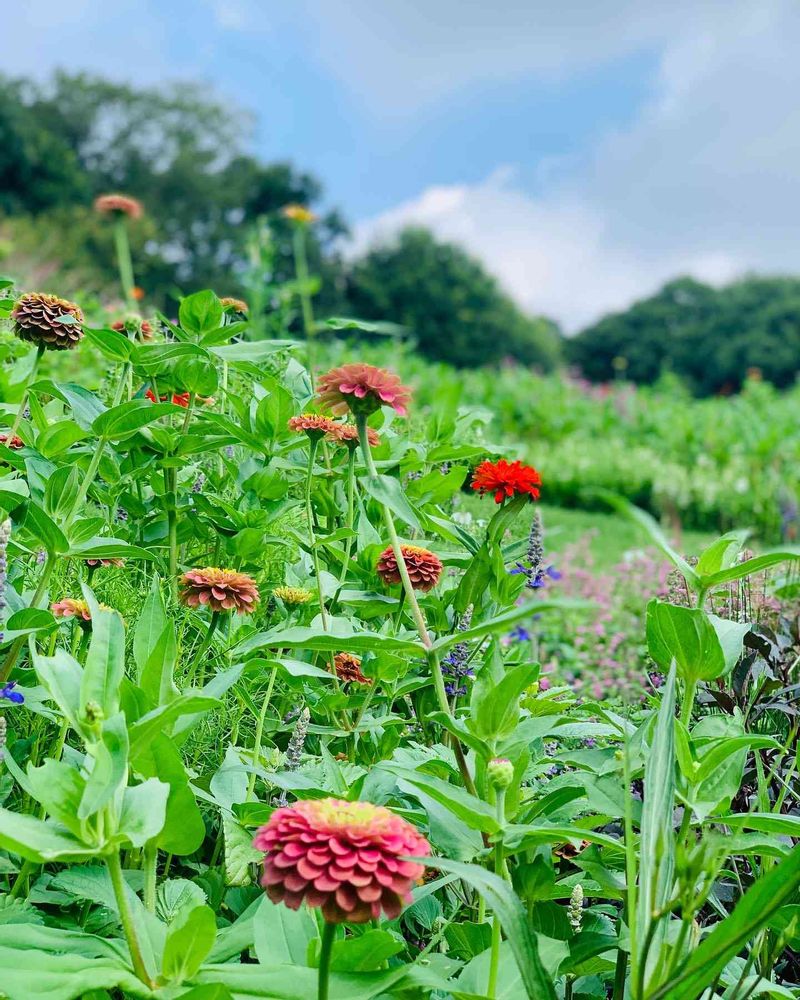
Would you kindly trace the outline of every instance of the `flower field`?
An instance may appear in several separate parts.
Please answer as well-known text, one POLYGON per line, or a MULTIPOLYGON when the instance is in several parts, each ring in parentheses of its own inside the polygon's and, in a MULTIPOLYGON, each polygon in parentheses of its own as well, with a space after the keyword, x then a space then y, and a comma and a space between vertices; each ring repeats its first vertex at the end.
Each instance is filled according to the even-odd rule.
POLYGON ((800 548, 793 545, 798 457, 797 399, 752 380, 738 398, 689 401, 667 385, 637 393, 621 385, 599 392, 564 374, 542 377, 521 369, 459 373, 367 339, 375 330, 354 320, 318 324, 303 250, 309 210, 290 205, 298 280, 263 300, 261 311, 206 289, 184 296, 175 318, 145 310, 135 285, 126 229, 142 208, 126 196, 108 195, 95 205, 114 232, 124 304, 114 310, 4 283, 0 525, 0 995, 11 1000, 389 1000, 734 1000, 800 997, 800 787, 797 776, 800 548), (362 339, 333 340, 335 328, 362 339))

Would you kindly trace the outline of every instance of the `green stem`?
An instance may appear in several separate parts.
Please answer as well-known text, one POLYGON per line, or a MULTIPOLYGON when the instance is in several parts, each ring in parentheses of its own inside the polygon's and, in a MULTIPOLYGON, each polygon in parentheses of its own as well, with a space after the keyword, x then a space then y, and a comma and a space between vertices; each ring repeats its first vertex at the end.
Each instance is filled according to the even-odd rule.
POLYGON ((322 932, 318 976, 318 1000, 328 1000, 329 994, 329 982, 331 955, 336 931, 336 925, 326 921, 322 932))
MULTIPOLYGON (((49 553, 30 606, 32 608, 37 608, 46 592, 49 581, 56 564, 57 556, 53 553, 49 553)), ((12 644, 0 670, 0 683, 5 683, 25 643, 26 636, 21 636, 12 644)))
POLYGON ((697 683, 695 679, 690 679, 685 682, 680 718, 682 723, 688 728, 691 722, 692 712, 696 693, 697 683))
MULTIPOLYGON (((423 615, 410 579, 391 511, 385 504, 380 504, 384 523, 397 564, 406 597, 421 640, 426 650, 426 654, 439 706, 442 712, 451 717, 452 713, 446 694, 443 676, 437 653, 433 646, 423 615)), ((368 474, 372 477, 378 476, 369 444, 366 416, 362 414, 356 414, 356 420, 362 452, 368 474)), ((476 795, 476 788, 468 767, 460 741, 453 735, 452 745, 465 787, 470 794, 476 795)))
POLYGON ((256 778, 255 768, 257 767, 260 755, 261 746, 266 714, 270 702, 278 668, 277 664, 271 672, 267 688, 258 717, 253 749, 253 770, 249 776, 246 799, 245 801, 249 801, 253 795, 256 778))
POLYGON ((37 868, 37 863, 33 862, 29 860, 25 860, 15 880, 13 888, 11 889, 10 896, 12 899, 21 897, 23 891, 27 886, 30 874, 37 868))
POLYGON ((632 798, 629 792, 631 780, 629 744, 626 736, 624 748, 624 774, 625 788, 624 833, 627 899, 626 904, 630 943, 631 983, 638 983, 638 945, 637 924, 636 847, 634 843, 632 805, 632 798))
POLYGON ((134 279, 132 261, 126 224, 124 218, 120 216, 115 220, 114 229, 114 240, 121 285, 126 303, 129 308, 134 308, 135 302, 133 297, 134 279))
POLYGON ((305 224, 297 224, 294 231, 293 244, 296 274, 299 286, 299 294, 304 328, 307 344, 308 366, 312 389, 314 388, 315 349, 314 344, 315 333, 313 311, 308 287, 309 283, 309 275, 305 241, 305 224))
MULTIPOLYGON (((487 997, 491 1000, 495 1000, 497 992, 497 983, 499 968, 500 949, 502 942, 502 924, 496 911, 493 915, 491 949, 487 997)), ((495 844, 494 865, 495 873, 508 881, 508 874, 505 861, 502 839, 495 844)), ((497 788, 496 793, 496 817, 501 829, 505 824, 505 788, 497 788)))
POLYGON ((28 401, 29 391, 28 387, 34 380, 39 367, 40 362, 45 349, 44 345, 38 345, 32 368, 29 374, 25 390, 12 425, 8 434, 9 441, 16 435, 26 406, 28 401))
POLYGON ((158 849, 155 840, 150 840, 145 844, 144 851, 144 893, 143 891, 144 904, 149 912, 154 913, 156 902, 157 868, 158 849))
POLYGON ((127 887, 125 883, 119 853, 116 852, 107 856, 106 863, 108 868, 124 934, 129 948, 133 969, 137 977, 147 986, 151 989, 154 985, 147 972, 136 933, 135 927, 127 895, 127 887))
POLYGON ((167 514, 168 534, 168 571, 172 596, 174 602, 177 592, 178 558, 177 523, 177 470, 171 467, 164 467, 165 506, 167 514))
MULTIPOLYGON (((353 446, 349 448, 346 491, 347 495, 347 506, 346 529, 352 531, 354 524, 355 478, 356 450, 353 446)), ((352 549, 353 537, 349 535, 345 542, 345 554, 339 582, 339 590, 343 586, 347 573, 352 549)))
POLYGON ((322 585, 321 572, 321 567, 315 534, 311 496, 314 462, 319 442, 319 438, 315 436, 309 436, 309 450, 308 465, 305 486, 305 505, 311 551, 315 574, 319 605, 323 630, 328 632, 328 622, 322 585))

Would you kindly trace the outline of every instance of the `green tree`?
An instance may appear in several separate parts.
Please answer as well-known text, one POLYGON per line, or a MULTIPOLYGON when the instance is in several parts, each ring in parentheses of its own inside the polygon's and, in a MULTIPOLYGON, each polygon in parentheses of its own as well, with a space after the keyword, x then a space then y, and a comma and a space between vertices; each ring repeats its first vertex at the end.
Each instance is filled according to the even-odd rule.
POLYGON ((480 264, 457 246, 438 241, 425 229, 410 228, 403 231, 392 241, 372 249, 352 265, 348 275, 348 297, 352 312, 366 319, 390 319, 405 326, 415 337, 420 351, 428 357, 466 367, 495 362, 508 357, 549 370, 559 361, 561 338, 557 326, 547 319, 530 317, 521 312, 480 264))
MULTIPOLYGON (((286 163, 264 164, 245 150, 250 131, 250 116, 210 96, 199 84, 172 84, 157 88, 137 88, 80 74, 58 73, 46 84, 0 78, 0 210, 6 216, 5 239, 32 253, 28 230, 49 232, 48 253, 58 248, 54 265, 69 273, 77 266, 82 277, 89 266, 96 285, 114 287, 115 277, 109 225, 92 211, 92 199, 103 192, 122 191, 142 200, 146 218, 131 227, 139 284, 145 288, 149 301, 163 307, 180 290, 209 286, 226 295, 242 292, 238 277, 244 267, 249 226, 259 216, 270 216, 275 234, 274 281, 292 277, 291 232, 278 210, 291 201, 313 206, 323 194, 318 180, 286 163), (7 220, 16 216, 22 220, 15 225, 7 220)), ((346 231, 341 217, 335 211, 320 219, 310 234, 309 255, 312 268, 338 273, 338 259, 332 251, 333 242, 346 231)), ((336 291, 340 283, 328 280, 322 287, 336 291)))

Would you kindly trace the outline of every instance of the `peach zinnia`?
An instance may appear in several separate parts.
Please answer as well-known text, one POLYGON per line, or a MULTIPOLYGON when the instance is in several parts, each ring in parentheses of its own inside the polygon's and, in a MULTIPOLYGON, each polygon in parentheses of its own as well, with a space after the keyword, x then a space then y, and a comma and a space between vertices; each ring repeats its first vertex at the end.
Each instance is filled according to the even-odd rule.
POLYGON ((141 218, 143 211, 141 202, 130 196, 117 193, 99 195, 94 202, 94 209, 104 214, 125 215, 135 220, 141 218))
POLYGON ((233 570, 208 567, 188 571, 181 578, 181 587, 180 596, 182 603, 189 607, 208 606, 213 612, 234 611, 240 614, 249 613, 258 605, 259 593, 256 583, 249 575, 233 570))
MULTIPOLYGON (((443 568, 441 561, 435 554, 421 547, 401 544, 400 548, 413 588, 424 592, 432 589, 439 581, 443 568)), ((397 584, 402 582, 398 562, 393 549, 390 545, 381 554, 375 569, 385 584, 397 584)))
POLYGON ((335 414, 342 415, 349 410, 361 414, 370 414, 389 404, 400 416, 406 416, 412 389, 401 384, 397 375, 384 369, 362 363, 352 363, 335 368, 321 376, 318 381, 317 404, 335 414))
POLYGON ((430 845, 414 826, 384 807, 365 802, 351 802, 329 798, 320 800, 305 800, 275 811, 266 825, 258 829, 253 847, 265 853, 262 883, 270 899, 297 911, 305 900, 309 907, 321 908, 324 919, 330 923, 364 923, 379 918, 382 909, 391 920, 397 918, 405 905, 411 902, 411 888, 424 872, 424 865, 408 860, 409 856, 429 856, 430 845))
POLYGON ((87 622, 91 620, 91 613, 87 602, 81 599, 62 598, 60 601, 51 604, 51 611, 56 617, 69 618, 77 617, 87 622))
MULTIPOLYGON (((350 423, 335 423, 335 427, 327 435, 328 439, 336 443, 343 443, 349 446, 357 446, 359 442, 359 437, 357 425, 350 423)), ((367 428, 367 434, 368 442, 371 447, 378 447, 380 444, 380 437, 377 432, 372 428, 367 428)))
POLYGON ((288 420, 288 426, 290 430, 300 433, 304 432, 310 436, 319 438, 326 434, 330 434, 334 432, 337 426, 336 422, 327 417, 315 414, 306 413, 299 416, 294 416, 288 420))

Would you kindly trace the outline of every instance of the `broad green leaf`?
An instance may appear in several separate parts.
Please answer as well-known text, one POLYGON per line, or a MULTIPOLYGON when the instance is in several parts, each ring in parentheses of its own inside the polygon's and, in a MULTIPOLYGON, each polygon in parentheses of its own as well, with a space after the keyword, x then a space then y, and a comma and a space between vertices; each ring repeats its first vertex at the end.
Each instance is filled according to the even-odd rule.
POLYGON ((87 340, 93 344, 107 360, 117 363, 127 362, 131 357, 133 344, 126 334, 120 331, 104 328, 95 329, 84 327, 84 332, 87 340))
POLYGON ((84 820, 94 815, 112 800, 125 784, 127 779, 128 759, 128 733, 123 712, 119 712, 103 721, 99 740, 90 746, 89 752, 93 760, 92 770, 87 779, 78 809, 78 818, 84 820))
POLYGON ((787 546, 781 549, 770 550, 750 559, 715 573, 703 580, 704 585, 711 588, 758 573, 772 566, 788 561, 800 561, 800 546, 787 546))
POLYGON ((497 833, 500 828, 494 809, 486 803, 469 794, 466 790, 434 776, 385 763, 383 767, 397 775, 401 782, 420 789, 432 798, 443 805, 471 828, 488 833, 497 833))
POLYGON ((747 539, 749 532, 745 530, 728 532, 717 539, 701 553, 695 569, 698 575, 702 577, 707 577, 731 565, 747 539))
POLYGON ((234 650, 235 655, 243 655, 249 652, 266 647, 279 648, 283 647, 290 648, 302 647, 312 650, 339 651, 345 649, 354 653, 383 650, 401 652, 412 652, 424 656, 424 649, 420 642, 364 631, 355 631, 350 628, 341 628, 336 631, 323 632, 319 629, 301 626, 295 626, 287 628, 277 628, 265 633, 258 633, 238 645, 234 650))
POLYGON ((65 554, 69 548, 69 543, 61 530, 49 515, 35 501, 30 500, 27 505, 26 512, 23 524, 25 529, 40 541, 49 554, 65 554))
POLYGON ((687 681, 712 680, 723 675, 727 668, 725 655, 715 628, 710 618, 703 610, 664 603, 654 599, 647 604, 646 630, 649 655, 663 671, 668 671, 673 660, 682 678, 687 681))
POLYGON ((477 865, 436 858, 435 862, 431 859, 423 859, 425 863, 442 871, 459 875, 465 883, 477 890, 500 920, 505 935, 509 942, 529 997, 539 1000, 556 1000, 556 994, 552 981, 546 972, 540 958, 536 937, 530 925, 526 911, 509 884, 497 875, 477 865))
POLYGON ((72 445, 86 438, 87 432, 72 420, 65 419, 51 424, 36 438, 36 446, 39 452, 47 458, 53 458, 68 450, 72 445))
POLYGON ((216 294, 210 290, 202 290, 184 297, 181 301, 179 308, 179 324, 183 330, 196 335, 206 334, 219 328, 223 317, 223 307, 216 294))
POLYGON ((0 846, 12 853, 41 864, 53 861, 80 861, 96 855, 97 850, 95 846, 86 844, 60 825, 51 821, 43 821, 32 816, 0 808, 0 846))
POLYGON ((281 904, 274 904, 265 896, 254 918, 254 945, 258 961, 264 965, 274 965, 283 964, 301 966, 307 966, 309 945, 317 935, 316 923, 310 911, 304 907, 298 910, 292 910, 281 904))
POLYGON ((210 907, 203 905, 192 908, 185 908, 179 912, 169 927, 165 943, 162 964, 163 975, 170 981, 179 983, 191 979, 195 974, 213 946, 216 935, 216 920, 214 912, 210 907))
POLYGON ((78 818, 78 811, 86 786, 86 779, 73 767, 62 761, 47 759, 39 768, 28 764, 27 777, 31 792, 50 817, 62 824, 80 840, 84 840, 85 826, 78 818))
POLYGON ((505 737, 511 733, 519 719, 521 694, 534 680, 539 672, 538 664, 524 663, 507 671, 499 682, 487 686, 483 697, 473 699, 472 711, 473 715, 471 727, 478 736, 486 740, 492 741, 505 737))
POLYGON ((142 783, 125 789, 119 819, 118 830, 134 848, 140 848, 162 832, 166 817, 167 802, 170 789, 169 785, 155 778, 150 778, 142 783))
POLYGON ((118 612, 101 608, 90 588, 84 584, 82 590, 91 612, 92 636, 84 667, 80 692, 82 711, 89 702, 94 702, 100 707, 107 718, 118 711, 120 685, 124 676, 124 655, 125 639, 123 622, 118 612))
POLYGON ((162 402, 154 403, 145 398, 138 398, 115 406, 100 415, 94 422, 92 429, 99 437, 114 441, 120 441, 135 434, 148 425, 167 415, 178 414, 185 416, 185 409, 170 402, 162 402))
POLYGON ((88 541, 72 547, 67 553, 70 558, 89 559, 113 559, 117 558, 150 560, 154 558, 152 553, 145 549, 115 538, 93 538, 88 541))
POLYGON ((163 732, 169 734, 173 723, 182 716, 204 713, 220 706, 219 700, 195 693, 183 693, 168 703, 160 705, 142 717, 130 726, 131 756, 139 755, 155 737, 163 732))
POLYGON ((417 530, 421 530, 419 518, 409 502, 399 480, 385 475, 363 476, 360 481, 365 491, 379 503, 384 505, 397 517, 404 523, 417 530))

